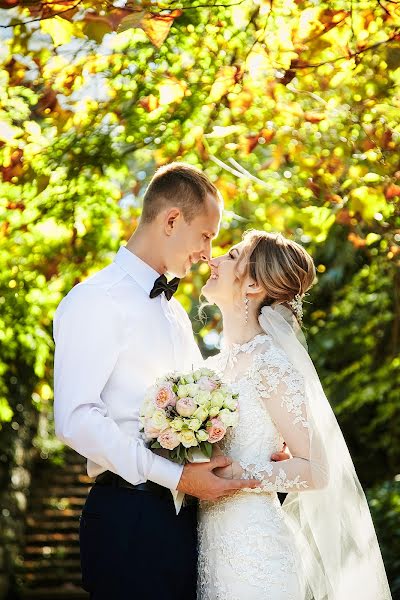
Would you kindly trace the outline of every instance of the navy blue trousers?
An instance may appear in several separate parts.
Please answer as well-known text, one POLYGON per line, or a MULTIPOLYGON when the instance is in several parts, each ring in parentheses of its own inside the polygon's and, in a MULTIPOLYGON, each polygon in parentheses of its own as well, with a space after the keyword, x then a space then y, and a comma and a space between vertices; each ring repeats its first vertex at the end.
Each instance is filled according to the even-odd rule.
POLYGON ((90 593, 91 600, 196 600, 197 540, 197 505, 184 506, 177 516, 172 499, 162 498, 147 492, 109 486, 94 485, 88 494, 80 519, 80 553, 83 588, 90 593))

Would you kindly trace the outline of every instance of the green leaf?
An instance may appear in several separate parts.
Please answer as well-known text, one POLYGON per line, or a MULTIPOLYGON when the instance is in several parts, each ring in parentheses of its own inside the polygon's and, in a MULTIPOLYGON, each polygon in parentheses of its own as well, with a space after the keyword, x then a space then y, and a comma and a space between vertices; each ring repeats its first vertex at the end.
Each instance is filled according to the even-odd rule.
POLYGON ((212 444, 209 442, 203 442, 200 444, 200 448, 203 453, 207 458, 211 458, 213 450, 212 444))
POLYGON ((14 414, 14 413, 9 404, 6 398, 0 398, 0 423, 3 422, 10 422, 14 414))

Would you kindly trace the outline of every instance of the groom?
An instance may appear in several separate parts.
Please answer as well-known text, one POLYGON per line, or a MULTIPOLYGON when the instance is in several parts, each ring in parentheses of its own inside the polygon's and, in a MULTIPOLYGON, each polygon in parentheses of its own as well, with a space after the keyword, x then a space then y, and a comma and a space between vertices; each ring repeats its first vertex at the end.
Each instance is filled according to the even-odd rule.
POLYGON ((214 474, 214 469, 230 465, 229 457, 217 456, 210 463, 179 465, 155 454, 145 447, 139 435, 139 414, 145 391, 159 377, 169 372, 191 370, 201 358, 187 314, 172 296, 177 287, 178 280, 167 282, 164 273, 168 271, 177 278, 185 277, 194 263, 210 260, 212 239, 218 234, 223 202, 218 191, 202 171, 183 163, 173 163, 158 169, 145 193, 140 224, 125 247, 120 248, 112 264, 73 288, 60 304, 54 318, 55 360, 55 390, 54 413, 56 435, 66 444, 87 458, 87 473, 96 480, 86 500, 80 520, 80 549, 83 586, 93 600, 157 599, 170 600, 195 600, 196 593, 196 504, 188 502, 176 516, 171 489, 205 500, 215 500, 245 487, 257 487, 257 481, 221 479, 214 474))

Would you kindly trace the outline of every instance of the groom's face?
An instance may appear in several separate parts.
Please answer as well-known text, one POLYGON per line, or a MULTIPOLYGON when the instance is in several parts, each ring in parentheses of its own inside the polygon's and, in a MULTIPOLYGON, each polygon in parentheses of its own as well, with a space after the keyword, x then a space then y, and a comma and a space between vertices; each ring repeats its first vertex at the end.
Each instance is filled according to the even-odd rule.
POLYGON ((175 221, 172 235, 170 235, 168 246, 167 269, 169 273, 181 278, 185 276, 190 270, 192 265, 200 261, 209 261, 211 257, 212 245, 212 241, 218 234, 222 212, 222 206, 220 201, 213 196, 208 195, 205 201, 203 210, 188 223, 181 214, 175 221))

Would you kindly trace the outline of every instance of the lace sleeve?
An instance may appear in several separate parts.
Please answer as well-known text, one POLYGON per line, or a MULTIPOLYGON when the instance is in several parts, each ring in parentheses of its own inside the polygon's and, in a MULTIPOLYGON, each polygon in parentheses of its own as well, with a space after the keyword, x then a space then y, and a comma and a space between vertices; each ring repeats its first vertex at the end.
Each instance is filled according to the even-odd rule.
POLYGON ((262 481, 261 491, 281 492, 304 491, 325 487, 327 483, 327 469, 320 451, 316 452, 317 459, 313 460, 311 449, 317 439, 317 434, 308 417, 305 393, 304 381, 301 375, 283 355, 269 353, 256 357, 253 373, 261 399, 275 425, 290 449, 293 458, 284 461, 276 462, 271 461, 263 464, 250 464, 240 463, 243 470, 242 478, 247 479, 253 478, 262 481))

